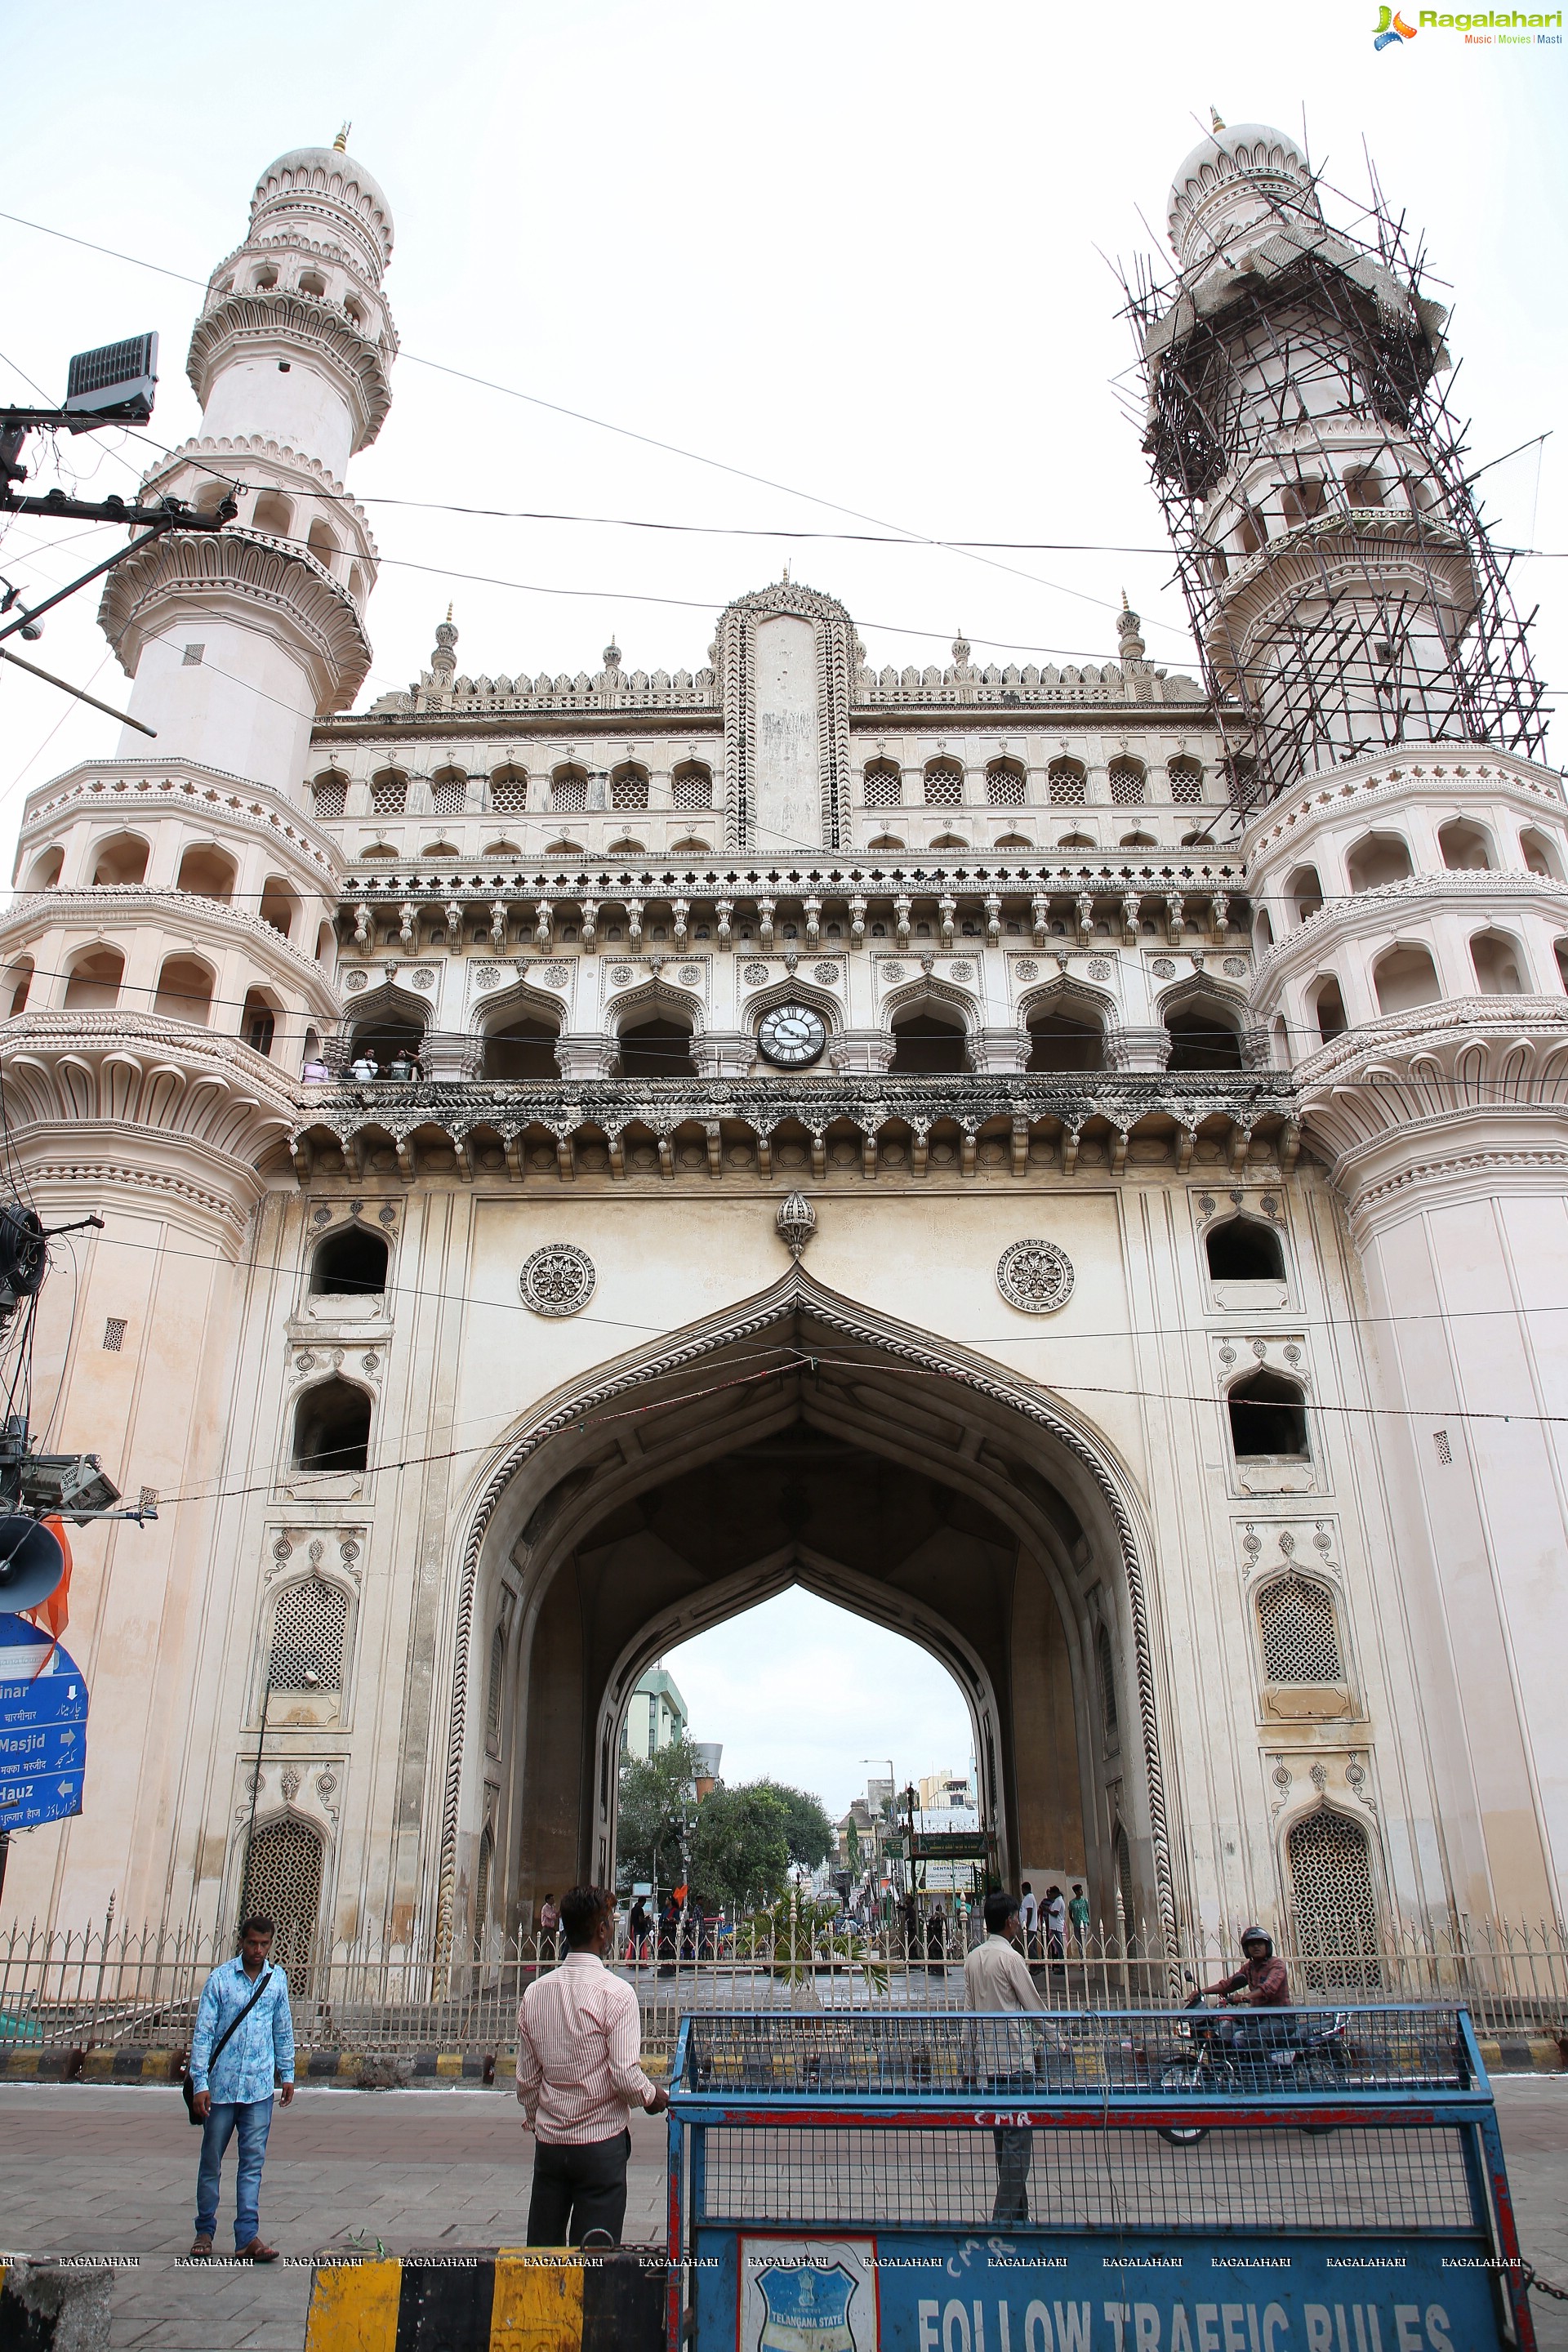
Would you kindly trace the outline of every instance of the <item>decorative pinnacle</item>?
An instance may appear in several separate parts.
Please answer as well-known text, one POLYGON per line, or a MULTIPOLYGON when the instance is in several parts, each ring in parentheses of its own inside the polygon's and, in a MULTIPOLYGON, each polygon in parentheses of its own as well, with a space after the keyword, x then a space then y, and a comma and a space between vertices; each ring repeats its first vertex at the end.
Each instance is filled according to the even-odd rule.
POLYGON ((342 126, 333 142, 333 151, 339 152, 346 152, 347 143, 352 129, 352 121, 345 121, 342 126))
POLYGON ((803 1192, 794 1192, 782 1202, 775 1215, 775 1229, 780 1238, 789 1248, 797 1262, 804 1248, 813 1236, 816 1226, 816 1213, 807 1197, 803 1192))
POLYGON ((1226 126, 1224 121, 1211 103, 1211 126, 1213 132, 1216 133, 1224 130, 1226 126))
POLYGON ((954 662, 961 667, 968 663, 973 649, 963 635, 961 624, 952 647, 954 662))
POLYGON ((606 670, 614 670, 619 667, 622 657, 620 649, 612 636, 611 642, 604 648, 603 659, 606 670))

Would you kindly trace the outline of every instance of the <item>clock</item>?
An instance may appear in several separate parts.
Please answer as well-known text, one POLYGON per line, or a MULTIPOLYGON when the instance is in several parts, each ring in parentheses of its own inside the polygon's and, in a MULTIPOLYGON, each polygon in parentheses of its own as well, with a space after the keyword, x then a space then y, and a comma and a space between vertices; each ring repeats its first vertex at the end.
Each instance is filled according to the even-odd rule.
POLYGON ((761 1053, 773 1064, 790 1068, 800 1067, 818 1060, 826 1042, 826 1027, 818 1013, 808 1006, 793 1003, 776 1006, 765 1014, 757 1032, 761 1053))

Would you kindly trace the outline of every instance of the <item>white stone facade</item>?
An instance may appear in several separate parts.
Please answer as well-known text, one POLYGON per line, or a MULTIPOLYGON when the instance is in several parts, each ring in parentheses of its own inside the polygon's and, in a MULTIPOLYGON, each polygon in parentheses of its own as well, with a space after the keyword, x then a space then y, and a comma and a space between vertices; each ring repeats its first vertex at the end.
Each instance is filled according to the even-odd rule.
MULTIPOLYGON (((228 1920, 254 1820, 268 1898, 314 1934, 472 1940, 528 1924, 542 1892, 608 1869, 621 1719, 638 1677, 664 1648, 794 1580, 910 1633, 950 1664, 972 1706, 981 1802, 1010 1874, 1042 1852, 1089 1883, 1091 1901, 1208 1928, 1343 1902, 1384 1920, 1561 1914, 1568 1847, 1568 1750, 1550 1685, 1568 1631, 1559 1290, 1568 1286, 1568 805, 1552 771, 1482 740, 1325 750, 1236 814, 1235 719, 1196 682, 1155 669, 1127 612, 1114 658, 1078 669, 879 668, 833 598, 786 581, 738 600, 690 672, 462 677, 449 617, 419 683, 356 714, 376 552, 343 474, 385 416, 395 338, 381 291, 392 224, 376 184, 339 150, 300 150, 262 174, 247 242, 216 271, 192 349, 204 428, 156 477, 183 496, 240 479, 239 523, 111 573, 102 614, 159 746, 78 768, 30 795, 1 949, 9 1147, 50 1216, 100 1209, 108 1226, 44 1292, 36 1393, 60 1391, 59 1435, 163 1498, 157 1526, 81 1535, 70 1641, 94 1692, 85 1813, 14 1843, 5 1899, 19 1917, 228 1920), (804 1061, 769 1059, 763 1023, 795 1008, 804 1061), (352 1076, 364 1044, 410 1078, 352 1076)), ((1178 177, 1175 231, 1243 236, 1296 171, 1215 135, 1178 177)), ((1279 666, 1262 593, 1248 606, 1248 660, 1279 666)), ((1298 553, 1283 513, 1264 565, 1298 553)))

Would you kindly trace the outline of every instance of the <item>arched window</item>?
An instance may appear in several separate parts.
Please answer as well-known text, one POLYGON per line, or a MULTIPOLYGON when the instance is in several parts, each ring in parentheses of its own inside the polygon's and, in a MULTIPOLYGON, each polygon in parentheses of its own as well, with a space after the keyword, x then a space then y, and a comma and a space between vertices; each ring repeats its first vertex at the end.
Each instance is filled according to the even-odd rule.
POLYGON ((278 1596, 273 1619, 268 1680, 271 1692, 300 1692, 313 1686, 306 1678, 315 1676, 314 1687, 329 1693, 342 1693, 348 1622, 348 1597, 344 1590, 315 1574, 284 1587, 278 1596))
POLYGON ((276 1034, 277 1010, 261 989, 252 987, 247 992, 241 1010, 240 1035, 251 1049, 264 1055, 269 1055, 276 1034))
POLYGON ((1195 805, 1202 802, 1203 794, 1203 770, 1199 761, 1189 755, 1181 754, 1169 761, 1167 766, 1171 800, 1176 805, 1195 805))
POLYGON ((308 551, 330 570, 339 551, 337 539, 330 527, 318 516, 310 524, 307 539, 308 551))
POLYGON ((288 939, 292 938, 296 921, 300 912, 300 900, 290 887, 279 877, 273 876, 265 880, 258 909, 260 920, 288 939))
POLYGON ((878 759, 867 764, 864 772, 864 804, 868 808, 898 807, 902 803, 902 774, 897 763, 886 759, 878 759))
POLYGON ((312 1263, 310 1288, 313 1295, 380 1295, 386 1289, 389 1264, 389 1245, 384 1237, 357 1223, 328 1236, 318 1247, 312 1263))
POLYGON ((348 781, 344 776, 330 772, 313 780, 312 793, 314 815, 321 821, 340 818, 345 814, 348 781))
POLYGON ((307 269, 301 273, 298 280, 299 291, 316 299, 324 299, 326 292, 325 279, 320 270, 307 269))
POLYGON ((278 490, 268 490, 259 494, 255 499, 250 517, 251 525, 256 530, 278 537, 289 537, 292 532, 293 510, 291 502, 278 490))
POLYGON ((1068 1005, 1050 1004, 1030 1017, 1028 1024, 1030 1049, 1026 1067, 1031 1071, 1090 1072, 1104 1068, 1104 1035, 1102 1024, 1088 1010, 1068 1005))
POLYGON ((1346 1680, 1333 1595, 1323 1584, 1293 1573, 1268 1584, 1258 1593, 1257 1607, 1266 1681, 1275 1685, 1341 1685, 1346 1680))
POLYGON ((1257 759, 1250 754, 1236 753, 1227 757, 1223 763, 1229 799, 1234 806, 1243 811, 1250 810, 1258 799, 1260 788, 1257 759))
POLYGON ((671 772, 672 805, 679 811, 698 812, 710 809, 713 804, 713 786, 711 771, 702 762, 686 761, 671 772))
POLYGON ((1047 768, 1047 797, 1052 805, 1083 805, 1086 802, 1087 772, 1082 762, 1070 757, 1063 756, 1053 760, 1047 768))
POLYGON ((1482 826, 1457 818, 1440 828, 1438 838, 1445 866, 1451 870, 1489 870, 1493 865, 1489 836, 1482 826))
POLYGON ((1470 952, 1480 992, 1491 994, 1528 993, 1527 983, 1521 976, 1522 953, 1516 941, 1507 934, 1494 931, 1475 935, 1470 941, 1470 952))
POLYGON ((185 954, 166 958, 160 971, 152 1011, 170 1019, 205 1025, 211 1012, 215 976, 204 964, 185 954))
POLYGON ((216 479, 204 482, 198 490, 195 503, 197 513, 213 514, 229 494, 231 486, 227 480, 216 479))
POLYGON ((1363 836, 1347 855, 1346 866, 1352 894, 1391 885, 1411 877, 1413 866, 1408 845, 1401 835, 1391 834, 1374 834, 1363 836))
POLYGON ((926 804, 944 806, 961 805, 964 799, 964 772, 961 763, 952 758, 942 757, 928 762, 924 773, 924 797, 926 804))
POLYGON ((497 813, 510 814, 524 813, 527 806, 528 780, 525 772, 516 767, 505 766, 493 772, 489 782, 489 800, 490 808, 497 813))
POLYGON ((1279 1238, 1271 1226, 1256 1218, 1237 1215, 1211 1227, 1205 1236, 1205 1252, 1211 1277, 1215 1280, 1279 1282, 1285 1279, 1285 1264, 1279 1238))
MULTIPOLYGON (((883 853, 893 853, 902 851, 907 845, 901 837, 884 833, 875 837, 868 845, 873 851, 883 853)), ((885 926, 877 926, 872 929, 871 936, 876 937, 885 936, 885 926)))
POLYGON ((1527 870, 1543 877, 1562 879, 1561 854, 1557 845, 1540 831, 1528 828, 1521 834, 1521 846, 1527 870))
POLYGON ((1165 1025, 1173 1042, 1167 1070, 1194 1072, 1240 1069, 1243 1066, 1240 1034, 1233 1015, 1205 1002, 1175 1009, 1166 1016, 1165 1025))
POLYGON ((476 1957, 482 1958, 484 1943, 489 1925, 494 1844, 491 1830, 487 1824, 480 1836, 476 1875, 475 1911, 476 1957))
POLYGON ((1135 1939, 1136 1923, 1134 1887, 1130 1843, 1124 1827, 1118 1822, 1113 1834, 1112 1846, 1116 1882, 1116 1895, 1123 1940, 1130 1948, 1135 1939))
POLYGON ((349 580, 349 590, 351 596, 357 604, 363 600, 364 590, 364 579, 360 564, 354 563, 350 566, 349 580))
POLYGON ((1291 904, 1296 922, 1304 923, 1321 910, 1324 897, 1316 866, 1304 865, 1295 868, 1285 883, 1285 894, 1291 904))
POLYGON ((98 847, 93 872, 93 884, 97 887, 126 887, 141 885, 144 880, 149 856, 148 844, 137 836, 122 834, 111 837, 98 847))
POLYGON ((1312 1004, 1320 1035, 1324 1045, 1344 1033, 1350 1027, 1340 983, 1336 978, 1330 976, 1320 983, 1312 1004))
POLYGON ((367 1467, 372 1402, 365 1391, 335 1376, 308 1388, 297 1401, 294 1416, 292 1465, 295 1471, 323 1474, 363 1471, 367 1467))
POLYGON ((1384 503, 1384 489, 1379 472, 1374 466, 1365 465, 1349 470, 1345 476, 1345 491, 1349 506, 1353 509, 1381 509, 1384 503))
POLYGON ((644 811, 648 807, 649 778, 647 769, 628 761, 612 771, 610 781, 610 804, 613 811, 644 811))
POLYGON ((691 1049, 691 1031, 688 1023, 655 1015, 621 1030, 618 1042, 622 1074, 628 1078, 652 1078, 695 1076, 691 1049))
POLYGON ((1019 807, 1025 804, 1026 782, 1025 770, 1021 763, 1010 758, 998 758, 989 762, 985 773, 986 800, 991 806, 1019 807))
POLYGON ((1273 928, 1270 917, 1266 908, 1258 908, 1254 917, 1252 929, 1253 941, 1255 952, 1260 955, 1271 949, 1274 943, 1273 928))
POLYGON ((265 1823, 251 1842, 243 1870, 240 1901, 242 1916, 264 1915, 274 1922, 273 1961, 289 1973, 291 1990, 300 1990, 313 1952, 321 1895, 323 1853, 320 1839, 304 1822, 289 1815, 265 1823))
POLYGON ((504 1624, 498 1622, 492 1633, 489 1654, 486 1712, 486 1742, 492 1751, 499 1749, 501 1723, 506 1652, 506 1630, 504 1624))
POLYGON ((1423 947, 1404 947, 1391 950, 1374 965, 1373 977, 1380 1012, 1387 1016, 1440 1000, 1441 990, 1430 953, 1423 947))
POLYGON ((889 1067, 894 1074, 958 1074, 967 1071, 970 1066, 963 1024, 957 1013, 918 1006, 893 1018, 894 1054, 889 1067))
POLYGON ((577 765, 567 764, 559 767, 552 772, 551 782, 552 810, 558 814, 582 813, 586 810, 588 778, 586 771, 577 765))
POLYGON ((1237 533, 1237 551, 1244 558, 1257 554, 1268 540, 1267 520, 1261 510, 1248 506, 1243 506, 1237 533))
POLYGON ((1345 1816, 1322 1807, 1295 1825, 1287 1843, 1300 1984, 1304 1990, 1347 1990, 1372 1991, 1381 1984, 1378 1921, 1369 1849, 1364 1830, 1345 1816))
POLYGON ((1228 1393, 1227 1403, 1234 1451, 1237 1459, 1310 1459, 1305 1398, 1298 1384, 1260 1368, 1237 1383, 1228 1393))
POLYGON ((26 1010, 35 970, 34 960, 26 956, 10 969, 6 983, 10 990, 9 1017, 17 1017, 26 1010))
POLYGON ((367 1055, 384 1067, 400 1056, 416 1061, 423 1045, 424 1026, 415 1019, 395 1009, 375 1014, 361 1022, 353 1031, 350 1061, 367 1055))
POLYGON ((237 861, 220 850, 209 845, 196 845, 186 849, 182 856, 175 887, 181 891, 202 896, 219 903, 229 904, 237 873, 237 861))
POLYGON ((1107 1747, 1114 1747, 1119 1741, 1119 1711, 1113 1651, 1108 1629, 1101 1623, 1096 1633, 1095 1652, 1103 1736, 1107 1747))
POLYGON ((487 1033, 484 1043, 483 1077, 496 1082, 526 1084, 558 1083, 561 1074, 554 1052, 558 1030, 534 1015, 521 1016, 487 1033))
POLYGON ((45 851, 36 862, 29 875, 26 887, 29 891, 38 891, 54 887, 58 882, 63 867, 64 855, 62 847, 55 846, 45 851))
POLYGON ((406 811, 408 784, 406 777, 395 770, 386 770, 373 777, 371 783, 371 803, 374 814, 386 815, 403 815, 406 811))
POLYGON ((64 1001, 65 1010, 110 1009, 117 1003, 124 966, 123 955, 116 949, 101 947, 86 951, 75 959, 69 969, 64 1001))
POLYGON ((432 802, 434 814, 446 815, 461 814, 467 811, 468 782, 466 772, 452 767, 439 772, 432 778, 432 802))
POLYGON ((279 284, 279 274, 276 268, 270 263, 264 263, 254 270, 252 280, 253 290, 259 291, 273 290, 279 284))
POLYGON ((1286 485, 1281 494, 1281 510, 1285 523, 1291 528, 1298 527, 1323 511, 1325 499, 1324 486, 1321 479, 1309 477, 1286 485))
POLYGON ((1146 772, 1142 761, 1131 757, 1122 756, 1112 760, 1108 770, 1110 796, 1113 804, 1122 806, 1141 805, 1146 798, 1146 772))

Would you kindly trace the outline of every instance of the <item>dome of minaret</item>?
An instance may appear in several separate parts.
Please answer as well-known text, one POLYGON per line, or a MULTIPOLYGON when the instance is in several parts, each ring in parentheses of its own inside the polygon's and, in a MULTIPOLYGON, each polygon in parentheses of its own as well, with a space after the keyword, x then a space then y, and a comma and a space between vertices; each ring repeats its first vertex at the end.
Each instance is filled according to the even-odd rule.
POLYGON ((258 177, 251 205, 251 236, 276 222, 300 214, 335 215, 339 222, 354 229, 374 253, 377 278, 391 257, 394 241, 394 224, 387 198, 375 178, 340 144, 326 146, 304 146, 284 153, 269 163, 258 177))
POLYGON ((1184 268, 1202 268, 1231 243, 1305 214, 1315 222, 1320 216, 1310 165, 1300 145, 1285 132, 1258 122, 1226 126, 1215 114, 1213 130, 1187 155, 1174 175, 1167 205, 1171 243, 1184 268))

